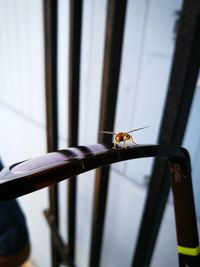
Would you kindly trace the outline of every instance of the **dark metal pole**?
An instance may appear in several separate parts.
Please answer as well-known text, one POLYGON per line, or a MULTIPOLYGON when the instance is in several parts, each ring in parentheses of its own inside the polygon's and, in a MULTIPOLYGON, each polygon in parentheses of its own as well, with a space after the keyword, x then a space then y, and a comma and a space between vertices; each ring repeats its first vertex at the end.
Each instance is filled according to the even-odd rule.
POLYGON ((196 216, 194 202, 192 183, 191 170, 186 164, 177 160, 176 162, 169 162, 171 186, 173 194, 174 202, 175 215, 177 238, 177 248, 179 255, 179 267, 184 266, 195 267, 200 266, 200 251, 198 233, 196 216))
MULTIPOLYGON (((177 38, 168 90, 158 141, 161 144, 168 144, 181 145, 183 138, 189 114, 199 70, 200 62, 200 1, 190 0, 185 0, 183 4, 178 30, 177 38)), ((170 184, 168 175, 166 171, 168 167, 165 160, 155 160, 143 214, 138 237, 135 254, 133 259, 132 266, 139 267, 149 266, 157 237, 164 210, 168 196, 170 184)))
MULTIPOLYGON (((108 3, 105 46, 104 59, 103 78, 102 85, 101 106, 100 117, 99 130, 113 130, 114 126, 115 113, 116 107, 118 87, 120 68, 122 48, 123 38, 126 7, 126 0, 119 1, 115 0, 110 0, 108 3)), ((104 167, 97 170, 96 175, 94 199, 93 212, 92 237, 91 243, 90 260, 89 267, 98 267, 100 263, 100 257, 102 242, 105 212, 109 177, 109 167, 104 167)), ((99 143, 112 143, 112 137, 107 135, 103 135, 99 134, 99 143)))
MULTIPOLYGON (((69 146, 76 146, 78 142, 78 131, 79 99, 79 93, 80 71, 81 44, 81 37, 82 15, 82 0, 70 0, 70 32, 69 65, 69 126, 68 134, 69 146)), ((72 262, 74 262, 75 256, 75 235, 76 213, 76 176, 68 180, 68 240, 69 252, 72 262)))
MULTIPOLYGON (((44 42, 45 44, 45 76, 46 98, 46 113, 47 135, 47 148, 48 152, 54 151, 58 149, 58 122, 57 99, 57 0, 44 0, 43 4, 44 14, 44 32, 45 38, 44 42)), ((49 198, 50 206, 49 210, 57 228, 59 224, 58 217, 58 189, 57 185, 49 187, 49 198)), ((51 242, 52 264, 53 267, 58 267, 60 261, 56 246, 54 242, 53 236, 51 232, 51 242)))

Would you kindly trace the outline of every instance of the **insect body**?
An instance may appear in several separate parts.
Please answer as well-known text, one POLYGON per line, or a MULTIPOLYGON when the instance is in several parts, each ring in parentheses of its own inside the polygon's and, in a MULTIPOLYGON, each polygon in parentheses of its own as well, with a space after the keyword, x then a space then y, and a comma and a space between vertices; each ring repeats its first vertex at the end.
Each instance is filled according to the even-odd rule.
POLYGON ((121 132, 117 133, 106 131, 101 131, 101 133, 109 134, 114 135, 115 135, 114 144, 114 148, 116 148, 116 144, 122 142, 124 142, 124 148, 127 148, 126 143, 128 141, 132 141, 132 143, 136 144, 133 140, 132 136, 130 134, 131 132, 138 131, 149 127, 151 126, 148 126, 144 127, 136 129, 126 132, 121 132))

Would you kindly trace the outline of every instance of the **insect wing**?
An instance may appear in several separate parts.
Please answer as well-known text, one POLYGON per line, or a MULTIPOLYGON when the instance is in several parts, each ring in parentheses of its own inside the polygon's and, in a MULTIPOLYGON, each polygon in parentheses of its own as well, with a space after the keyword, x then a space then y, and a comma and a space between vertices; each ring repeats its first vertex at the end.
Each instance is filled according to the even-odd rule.
POLYGON ((146 126, 144 127, 135 129, 128 132, 126 133, 129 133, 141 130, 147 128, 152 127, 150 126, 146 126))
POLYGON ((101 133, 106 134, 116 135, 116 133, 109 131, 100 131, 101 133))

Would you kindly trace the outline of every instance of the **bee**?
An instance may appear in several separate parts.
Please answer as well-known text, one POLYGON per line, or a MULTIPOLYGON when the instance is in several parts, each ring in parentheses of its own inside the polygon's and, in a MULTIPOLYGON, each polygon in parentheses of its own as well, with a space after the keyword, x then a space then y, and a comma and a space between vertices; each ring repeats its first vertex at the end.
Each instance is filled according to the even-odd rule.
POLYGON ((101 133, 114 135, 115 136, 114 141, 114 148, 116 148, 116 144, 122 142, 124 142, 124 148, 127 148, 126 143, 128 141, 132 141, 133 144, 137 144, 133 141, 132 135, 131 137, 130 133, 144 129, 149 127, 151 126, 147 126, 145 127, 139 128, 131 130, 132 131, 125 132, 121 132, 117 133, 108 131, 101 131, 101 133))

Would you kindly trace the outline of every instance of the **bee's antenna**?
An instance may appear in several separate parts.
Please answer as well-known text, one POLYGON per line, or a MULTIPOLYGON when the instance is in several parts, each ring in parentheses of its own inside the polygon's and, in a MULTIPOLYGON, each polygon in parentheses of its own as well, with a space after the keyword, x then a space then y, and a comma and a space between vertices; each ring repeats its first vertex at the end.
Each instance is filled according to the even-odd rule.
POLYGON ((100 133, 107 134, 116 135, 116 133, 109 131, 100 131, 100 133))
POLYGON ((146 126, 144 127, 135 129, 128 132, 129 133, 136 131, 137 131, 147 128, 152 127, 150 126, 146 126))

